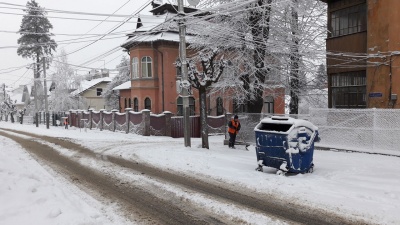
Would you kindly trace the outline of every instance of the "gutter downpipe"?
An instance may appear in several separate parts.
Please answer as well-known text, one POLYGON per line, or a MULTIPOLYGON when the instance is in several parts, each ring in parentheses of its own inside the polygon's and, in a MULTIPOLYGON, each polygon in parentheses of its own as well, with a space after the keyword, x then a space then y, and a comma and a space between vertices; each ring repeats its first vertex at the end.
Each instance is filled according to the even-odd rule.
POLYGON ((156 50, 157 52, 161 54, 161 68, 162 72, 161 70, 162 80, 162 112, 166 111, 165 110, 165 104, 164 97, 165 99, 164 80, 164 69, 163 54, 162 52, 155 48, 154 49, 153 42, 151 42, 151 45, 152 49, 156 50))

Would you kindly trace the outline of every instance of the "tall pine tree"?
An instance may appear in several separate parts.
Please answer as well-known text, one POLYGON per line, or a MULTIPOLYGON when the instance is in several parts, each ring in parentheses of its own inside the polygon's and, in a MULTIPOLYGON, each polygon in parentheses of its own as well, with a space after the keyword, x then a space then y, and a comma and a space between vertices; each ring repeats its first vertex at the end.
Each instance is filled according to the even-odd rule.
MULTIPOLYGON (((46 12, 35 0, 27 1, 25 12, 27 14, 23 16, 19 32, 21 36, 18 40, 19 46, 16 53, 24 58, 28 58, 32 59, 35 63, 35 72, 34 76, 35 80, 35 86, 37 89, 37 91, 42 90, 41 83, 38 78, 40 78, 41 64, 42 57, 48 56, 52 56, 52 51, 56 51, 57 45, 55 41, 50 37, 54 35, 49 32, 53 27, 52 25, 46 16, 46 12)), ((47 60, 47 64, 51 61, 47 60)))

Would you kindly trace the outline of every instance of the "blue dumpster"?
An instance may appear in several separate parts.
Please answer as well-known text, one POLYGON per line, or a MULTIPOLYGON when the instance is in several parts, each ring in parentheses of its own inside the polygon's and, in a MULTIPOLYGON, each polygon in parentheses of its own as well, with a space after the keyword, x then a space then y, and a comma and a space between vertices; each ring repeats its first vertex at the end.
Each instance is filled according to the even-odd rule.
POLYGON ((258 168, 255 169, 262 172, 263 166, 272 167, 278 169, 277 174, 296 173, 302 173, 313 172, 313 161, 314 143, 320 140, 318 133, 318 128, 308 121, 294 118, 273 116, 273 117, 264 119, 254 128, 256 139, 256 151, 258 164, 258 168))

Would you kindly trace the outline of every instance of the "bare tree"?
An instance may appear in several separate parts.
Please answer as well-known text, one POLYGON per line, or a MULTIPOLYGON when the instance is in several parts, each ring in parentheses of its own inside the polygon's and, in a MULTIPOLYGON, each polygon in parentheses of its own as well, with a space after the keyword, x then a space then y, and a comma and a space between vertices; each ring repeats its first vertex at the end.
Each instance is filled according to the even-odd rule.
POLYGON ((68 60, 67 55, 64 49, 61 49, 61 54, 58 60, 54 60, 56 71, 52 74, 51 78, 52 82, 50 89, 52 93, 50 103, 50 109, 54 111, 67 111, 71 109, 77 108, 78 101, 70 95, 70 92, 73 91, 74 85, 79 79, 74 74, 72 67, 68 64, 68 60))
POLYGON ((214 83, 218 82, 223 72, 225 62, 222 59, 218 60, 216 59, 218 55, 218 51, 214 50, 207 52, 202 52, 199 56, 202 70, 201 72, 197 70, 196 61, 192 60, 189 62, 188 79, 192 87, 196 88, 199 92, 200 102, 200 114, 201 126, 202 148, 209 149, 208 134, 207 111, 207 89, 214 83))
POLYGON ((240 102, 247 102, 247 111, 257 113, 261 112, 263 105, 263 94, 265 90, 273 89, 278 86, 285 87, 292 92, 292 114, 298 106, 298 100, 300 92, 308 88, 308 81, 324 58, 324 38, 326 34, 326 29, 324 25, 326 14, 326 7, 318 1, 309 0, 299 1, 292 0, 288 1, 258 0, 259 1, 205 0, 202 6, 211 13, 202 17, 188 16, 188 30, 197 36, 192 39, 191 47, 197 50, 207 47, 217 48, 228 53, 226 59, 233 63, 234 68, 230 78, 221 78, 223 84, 213 85, 214 88, 221 89, 234 86, 236 90, 234 98, 240 102))

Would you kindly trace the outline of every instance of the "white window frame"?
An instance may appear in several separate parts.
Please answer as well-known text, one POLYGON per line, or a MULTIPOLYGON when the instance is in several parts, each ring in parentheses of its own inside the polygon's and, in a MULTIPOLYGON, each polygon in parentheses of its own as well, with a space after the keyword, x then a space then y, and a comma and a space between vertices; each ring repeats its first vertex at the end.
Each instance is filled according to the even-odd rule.
POLYGON ((138 59, 137 57, 133 57, 132 59, 131 66, 131 75, 132 79, 140 78, 139 77, 139 64, 138 59))
POLYGON ((152 72, 152 58, 149 56, 144 56, 141 60, 142 78, 151 78, 153 73, 152 72))

